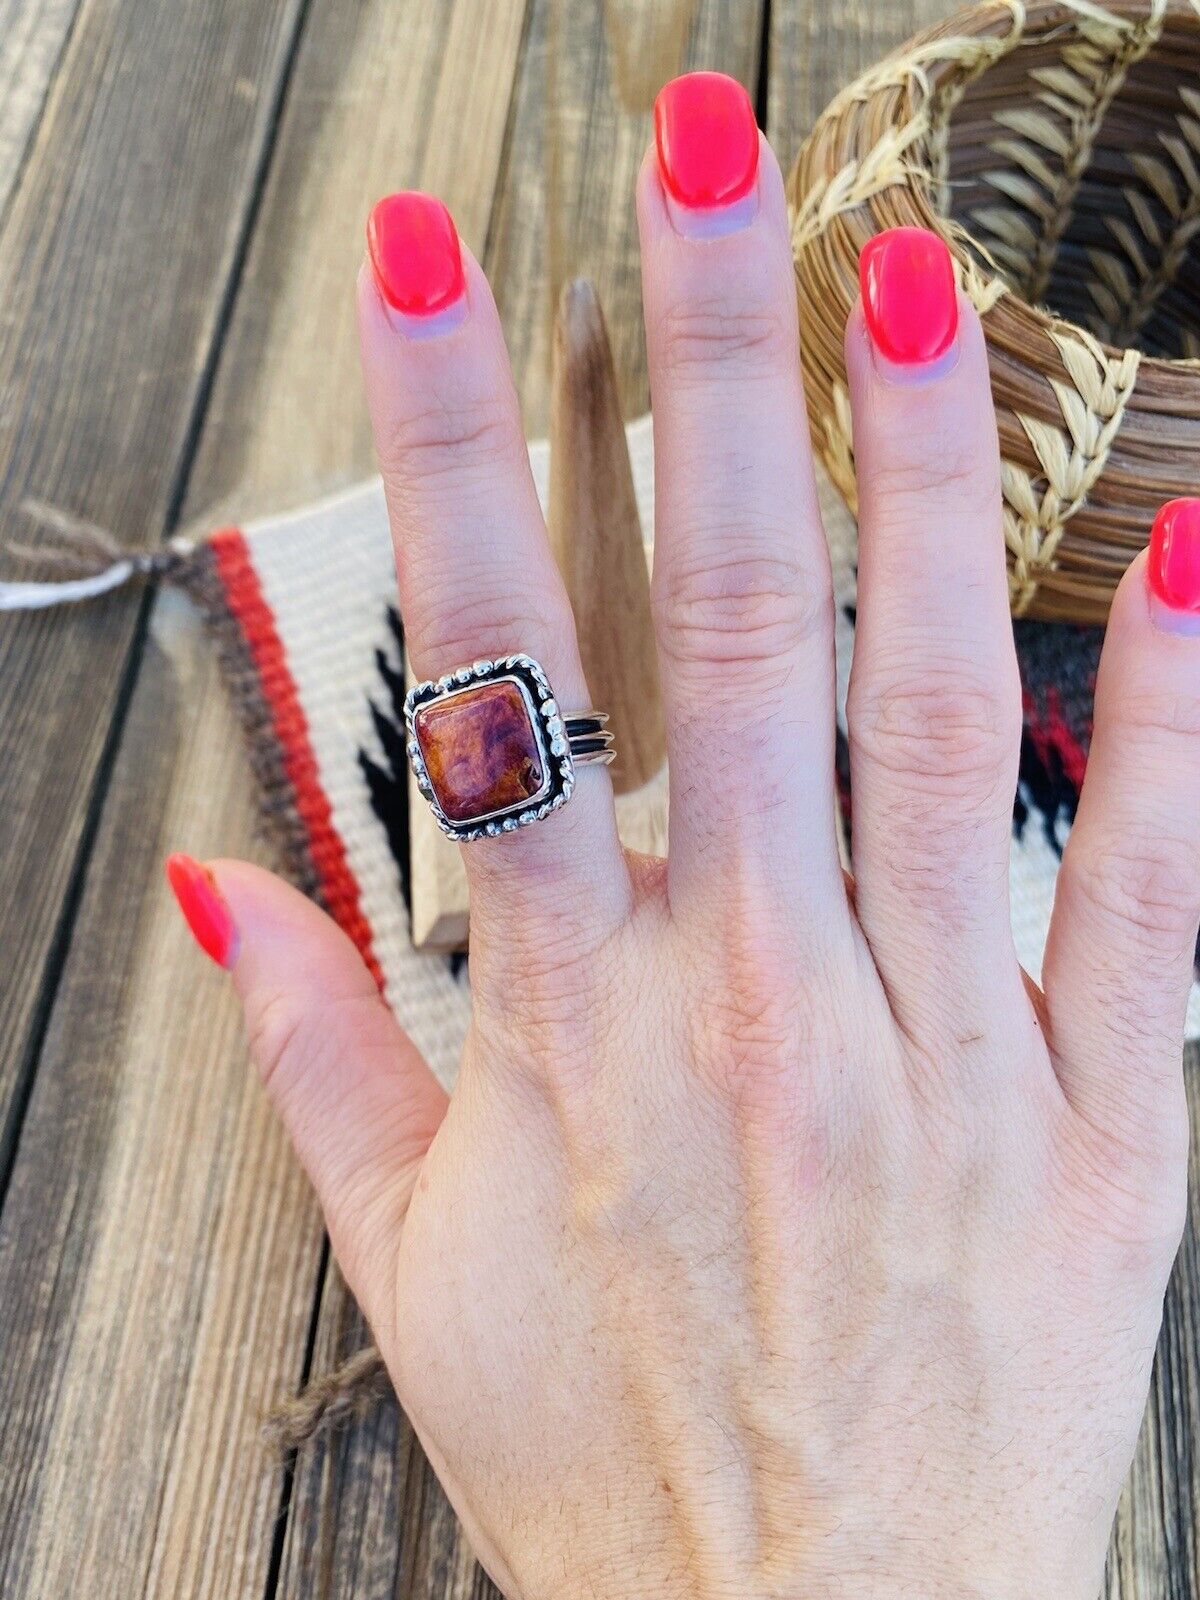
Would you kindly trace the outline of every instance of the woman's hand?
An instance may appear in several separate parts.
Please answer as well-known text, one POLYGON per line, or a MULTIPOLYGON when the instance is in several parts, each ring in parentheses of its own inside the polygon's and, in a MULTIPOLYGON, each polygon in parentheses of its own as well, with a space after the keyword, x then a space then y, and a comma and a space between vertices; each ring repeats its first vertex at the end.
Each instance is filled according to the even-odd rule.
MULTIPOLYGON (((1145 1400, 1163 1293, 1184 1218, 1187 1136, 1179 1050, 1200 902, 1200 638, 1187 637, 1189 595, 1135 561, 1116 598, 1098 687, 1092 764, 1062 870, 1041 992, 1020 972, 1010 939, 1007 864, 1022 708, 1006 596, 997 439, 981 325, 931 234, 884 235, 864 253, 864 300, 846 332, 860 497, 860 599, 850 701, 854 882, 843 879, 835 832, 833 610, 799 375, 794 285, 780 172, 740 89, 692 77, 667 87, 638 191, 659 504, 653 589, 671 768, 670 861, 623 856, 604 772, 584 771, 570 804, 534 827, 469 846, 473 1022, 450 1104, 384 1006, 347 939, 298 893, 248 865, 172 868, 210 951, 233 969, 259 1069, 320 1195, 338 1258, 373 1327, 400 1397, 483 1562, 510 1596, 548 1597, 1029 1597, 1092 1600, 1145 1400)), ((436 202, 396 196, 376 213, 359 299, 366 378, 392 523, 407 639, 417 671, 434 677, 473 658, 526 650, 541 661, 568 710, 588 705, 570 613, 545 540, 494 302, 436 202)), ((1195 517, 1184 507, 1171 559, 1194 557, 1195 517)))

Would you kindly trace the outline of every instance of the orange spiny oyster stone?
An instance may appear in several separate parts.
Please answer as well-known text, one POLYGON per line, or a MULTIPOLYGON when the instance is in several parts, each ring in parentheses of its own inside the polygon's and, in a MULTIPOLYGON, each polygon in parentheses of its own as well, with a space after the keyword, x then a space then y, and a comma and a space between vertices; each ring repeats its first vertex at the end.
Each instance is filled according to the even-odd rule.
POLYGON ((545 780, 542 759, 527 703, 517 682, 501 680, 467 688, 417 708, 412 721, 433 793, 445 816, 454 824, 464 824, 489 814, 517 808, 539 795, 545 780))

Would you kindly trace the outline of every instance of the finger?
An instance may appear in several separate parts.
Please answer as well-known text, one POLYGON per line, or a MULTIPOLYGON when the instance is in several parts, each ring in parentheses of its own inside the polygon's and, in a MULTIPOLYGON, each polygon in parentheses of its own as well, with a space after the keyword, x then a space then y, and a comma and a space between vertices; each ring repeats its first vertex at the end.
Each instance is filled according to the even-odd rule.
POLYGON ((847 703, 857 912, 895 1005, 925 1009, 944 993, 947 966, 1006 1005, 1020 989, 1008 913, 1008 858, 1021 726, 1020 690, 1007 597, 998 444, 983 333, 973 306, 957 290, 946 244, 925 230, 898 229, 870 240, 861 260, 863 296, 847 328, 846 346, 859 500, 859 572, 854 655, 847 703))
POLYGON ((253 1062, 317 1193, 338 1260, 374 1328, 382 1333, 394 1315, 392 1268, 400 1232, 420 1165, 445 1113, 447 1097, 382 1000, 377 987, 349 939, 324 912, 288 884, 257 867, 229 860, 205 865, 178 854, 166 862, 167 877, 187 923, 206 954, 230 971, 243 1007, 253 1062))
POLYGON ((1064 853, 1043 969, 1051 1039, 1067 1095, 1095 1126, 1140 1143, 1144 1153, 1158 1160, 1166 1140, 1176 1153, 1186 1148, 1187 1117, 1182 1098, 1181 1046, 1200 915, 1200 505, 1197 499, 1173 502, 1158 515, 1148 555, 1133 562, 1114 599, 1098 674, 1092 744, 1078 812, 1064 853))
POLYGON ((673 906, 694 897, 710 908, 747 883, 798 914, 812 930, 850 927, 835 841, 833 612, 828 554, 818 513, 799 366, 795 289, 781 176, 742 86, 718 74, 698 73, 668 83, 656 103, 656 148, 645 161, 637 188, 644 300, 655 423, 656 531, 653 591, 672 775, 669 880, 673 906))
MULTIPOLYGON (((570 607, 546 539, 496 309, 483 272, 461 247, 449 213, 431 196, 394 195, 374 208, 369 229, 370 259, 359 277, 359 327, 366 387, 393 535, 406 640, 415 670, 421 677, 438 678, 474 660, 527 652, 542 664, 566 714, 589 709, 570 607)), ((473 923, 492 917, 508 934, 571 906, 593 929, 609 926, 628 909, 629 883, 617 839, 610 783, 601 767, 582 772, 570 803, 530 828, 463 846, 471 882, 473 923)))

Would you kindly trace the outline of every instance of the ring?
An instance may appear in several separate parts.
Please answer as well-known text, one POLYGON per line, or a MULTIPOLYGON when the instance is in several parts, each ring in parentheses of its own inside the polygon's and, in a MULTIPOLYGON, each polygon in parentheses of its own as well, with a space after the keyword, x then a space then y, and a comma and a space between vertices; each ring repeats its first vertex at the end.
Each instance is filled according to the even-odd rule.
POLYGON ((593 711, 563 716, 542 666, 527 654, 516 654, 478 661, 412 687, 406 695, 404 711, 407 733, 407 752, 418 787, 444 833, 461 843, 497 835, 537 822, 567 802, 573 792, 577 765, 610 763, 614 758, 612 735, 606 731, 607 714, 593 711))

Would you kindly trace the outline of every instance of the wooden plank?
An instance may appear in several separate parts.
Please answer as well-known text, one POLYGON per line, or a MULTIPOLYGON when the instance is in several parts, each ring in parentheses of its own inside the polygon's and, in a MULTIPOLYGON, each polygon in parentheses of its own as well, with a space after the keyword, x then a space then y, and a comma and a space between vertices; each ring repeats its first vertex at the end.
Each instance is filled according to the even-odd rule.
MULTIPOLYGON (((585 272, 599 287, 621 378, 626 415, 645 408, 648 399, 632 185, 650 134, 649 109, 660 81, 691 66, 720 66, 754 87, 763 14, 758 0, 704 0, 684 8, 689 22, 681 50, 670 26, 645 36, 645 16, 678 11, 679 7, 596 6, 585 0, 533 0, 496 215, 493 219, 485 261, 499 303, 529 434, 545 428, 549 415, 550 330, 561 279, 585 272), (620 91, 614 90, 614 54, 621 64, 620 91), (638 61, 655 63, 639 75, 638 61), (556 145, 547 157, 546 134, 556 145)), ((287 1600, 351 1600, 351 1596, 403 1594, 409 1600, 454 1600, 497 1593, 472 1561, 458 1526, 418 1450, 411 1454, 407 1471, 398 1471, 391 1457, 398 1435, 392 1425, 371 1417, 328 1444, 307 1445, 300 1453, 279 1595, 287 1600)), ((345 1292, 336 1278, 322 1301, 314 1372, 329 1371, 337 1355, 359 1348, 349 1335, 345 1292)))
MULTIPOLYGON (((310 1193, 245 1064, 239 1015, 227 982, 198 958, 159 879, 161 855, 173 846, 263 858, 246 760, 199 621, 177 596, 155 600, 149 647, 138 675, 0 1229, 0 1592, 15 1596, 79 1593, 258 1600, 267 1590, 283 1472, 257 1438, 262 1416, 300 1381, 323 1255, 320 1220, 310 1193)), ((371 471, 351 303, 368 203, 379 193, 438 171, 469 240, 481 242, 499 167, 526 0, 464 0, 432 8, 420 0, 352 8, 314 0, 293 73, 259 217, 193 469, 185 516, 195 521, 208 505, 261 505, 321 492, 343 473, 371 471)))
POLYGON ((437 6, 407 1, 339 9, 325 2, 311 19, 296 67, 255 249, 251 250, 189 486, 185 520, 278 511, 357 480, 377 469, 359 374, 354 312, 354 279, 364 251, 366 218, 373 201, 391 190, 419 185, 444 195, 466 243, 482 252, 503 146, 527 0, 442 0, 437 6))
POLYGON ((182 837, 202 850, 219 848, 226 818, 252 815, 249 771, 197 617, 178 595, 160 601, 112 789, 132 801, 106 810, 0 1227, 0 1593, 13 1597, 63 1595, 260 1596, 263 1589, 281 1483, 258 1438, 258 1419, 294 1378, 310 1321, 312 1271, 321 1249, 321 1226, 303 1180, 266 1105, 248 1093, 240 1024, 223 976, 199 959, 169 906, 161 875, 161 855, 182 837), (199 771, 174 758, 180 750, 207 752, 199 771))
POLYGON ((23 171, 25 158, 43 110, 49 87, 82 0, 0 0, 0 215, 1 219, 23 171))
MULTIPOLYGON (((101 523, 131 546, 159 539, 207 379, 207 363, 239 252, 301 0, 197 0, 184 8, 129 0, 83 7, 67 46, 0 237, 0 537, 37 537, 28 503, 39 502, 101 523)), ((0 926, 6 930, 4 963, 0 967, 0 1186, 6 1172, 73 872, 139 612, 138 599, 124 595, 69 613, 0 617, 0 926)))
POLYGON ((1121 1502, 1110 1548, 1107 1587, 1108 1600, 1192 1600, 1200 1591, 1200 1139, 1200 1045, 1185 1050, 1185 1069, 1192 1129, 1189 1222, 1166 1297, 1150 1399, 1133 1466, 1121 1502))
POLYGON ((839 90, 917 32, 961 8, 957 0, 874 0, 868 5, 855 0, 771 0, 767 93, 767 130, 786 176, 812 123, 839 90))
MULTIPOLYGON (((364 1596, 436 1596, 438 1600, 482 1600, 497 1596, 462 1539, 453 1513, 393 1397, 374 1405, 360 1421, 325 1436, 303 1450, 296 1475, 280 1594, 332 1600, 360 1600, 364 1596)), ((329 1371, 364 1346, 370 1334, 334 1267, 324 1289, 313 1370, 329 1371)))

